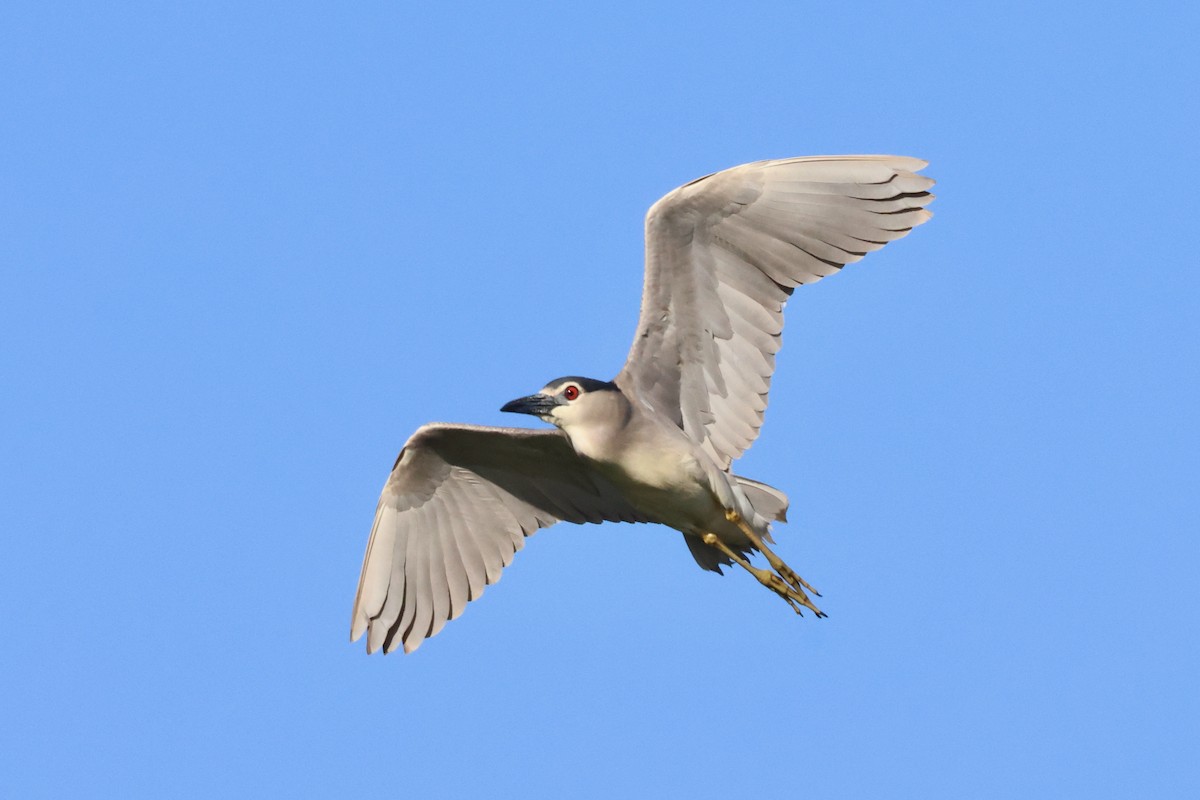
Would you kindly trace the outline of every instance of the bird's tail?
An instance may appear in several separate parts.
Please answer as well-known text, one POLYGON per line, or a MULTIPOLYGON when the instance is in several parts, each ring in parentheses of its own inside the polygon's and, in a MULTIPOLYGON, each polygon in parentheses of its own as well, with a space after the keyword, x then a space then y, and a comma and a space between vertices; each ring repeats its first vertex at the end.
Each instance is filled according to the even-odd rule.
POLYGON ((786 522, 786 514, 789 504, 787 496, 780 490, 762 483, 740 476, 733 476, 757 513, 770 521, 786 522))

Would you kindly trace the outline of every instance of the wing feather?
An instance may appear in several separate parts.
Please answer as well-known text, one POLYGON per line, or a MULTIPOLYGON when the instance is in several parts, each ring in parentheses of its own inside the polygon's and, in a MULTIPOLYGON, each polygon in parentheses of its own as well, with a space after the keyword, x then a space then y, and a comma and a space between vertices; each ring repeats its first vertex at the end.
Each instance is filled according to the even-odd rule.
POLYGON ((366 634, 368 652, 416 649, 495 582, 531 533, 556 522, 647 521, 625 501, 620 492, 584 464, 560 432, 438 424, 423 426, 406 443, 381 494, 369 540, 352 615, 352 641, 366 634))
POLYGON ((783 306, 794 287, 819 280, 904 235, 930 218, 931 179, 916 173, 927 164, 915 158, 891 156, 828 156, 752 163, 709 175, 671 192, 651 207, 646 219, 646 272, 639 326, 626 365, 615 380, 625 392, 673 420, 725 470, 753 443, 761 426, 783 323, 783 306))
POLYGON ((388 630, 384 645, 384 651, 389 652, 410 635, 419 604, 418 599, 421 593, 419 583, 421 574, 427 576, 423 555, 420 551, 423 547, 423 537, 410 535, 407 539, 405 559, 405 570, 399 574, 406 576, 406 580, 399 582, 393 587, 389 587, 389 592, 395 592, 399 605, 393 619, 381 620, 380 625, 388 630))

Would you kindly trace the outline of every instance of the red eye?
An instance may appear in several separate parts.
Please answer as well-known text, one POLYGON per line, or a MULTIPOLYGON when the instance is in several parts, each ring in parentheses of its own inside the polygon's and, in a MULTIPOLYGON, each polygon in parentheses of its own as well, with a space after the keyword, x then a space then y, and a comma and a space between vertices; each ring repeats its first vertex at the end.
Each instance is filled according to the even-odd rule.
POLYGON ((574 385, 570 385, 564 390, 563 395, 568 401, 572 401, 578 398, 580 391, 578 387, 574 385))

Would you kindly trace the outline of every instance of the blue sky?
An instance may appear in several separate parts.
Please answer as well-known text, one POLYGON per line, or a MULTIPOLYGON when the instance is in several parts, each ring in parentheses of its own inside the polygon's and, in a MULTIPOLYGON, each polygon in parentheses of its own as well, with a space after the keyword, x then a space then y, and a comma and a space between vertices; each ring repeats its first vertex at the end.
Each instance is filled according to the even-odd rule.
POLYGON ((1196 5, 799 3, 496 6, 440 4, 7 4, 0 14, 0 492, 0 794, 8 797, 309 796, 504 797, 741 796, 754 789, 814 797, 1191 797, 1200 791, 1196 632, 1198 300, 1196 5), (702 573, 674 532, 645 526, 561 526, 537 533, 496 587, 413 656, 369 657, 347 642, 351 602, 377 494, 404 439, 426 420, 513 424, 498 406, 564 373, 609 378, 621 367, 637 317, 644 210, 672 187, 719 168, 770 157, 862 151, 923 156, 938 183, 934 220, 903 241, 794 296, 763 436, 737 468, 790 493, 791 523, 777 531, 780 554, 824 592, 828 621, 799 620, 746 576, 702 573))

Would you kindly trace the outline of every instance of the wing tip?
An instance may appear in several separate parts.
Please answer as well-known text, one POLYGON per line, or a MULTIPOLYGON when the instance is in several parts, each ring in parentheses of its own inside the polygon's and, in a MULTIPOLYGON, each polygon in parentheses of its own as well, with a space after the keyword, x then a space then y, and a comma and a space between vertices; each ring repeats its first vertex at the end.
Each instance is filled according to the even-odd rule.
POLYGON ((919 172, 929 166, 929 161, 918 157, 889 154, 879 154, 854 157, 866 160, 874 160, 886 162, 891 166, 896 169, 907 171, 913 173, 919 172))
POLYGON ((909 171, 914 172, 919 172, 929 166, 929 161, 921 158, 908 156, 894 156, 890 158, 906 161, 910 164, 909 171))
POLYGON ((350 643, 354 643, 361 639, 368 627, 368 622, 365 617, 361 616, 356 608, 352 619, 352 623, 350 635, 350 643))
POLYGON ((753 166, 828 161, 867 161, 886 162, 892 167, 916 173, 929 166, 929 161, 918 157, 892 154, 881 154, 852 154, 836 155, 802 156, 754 162, 743 166, 753 166))

